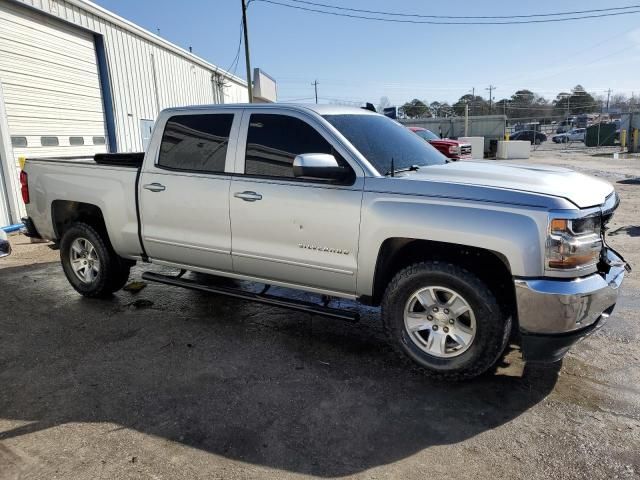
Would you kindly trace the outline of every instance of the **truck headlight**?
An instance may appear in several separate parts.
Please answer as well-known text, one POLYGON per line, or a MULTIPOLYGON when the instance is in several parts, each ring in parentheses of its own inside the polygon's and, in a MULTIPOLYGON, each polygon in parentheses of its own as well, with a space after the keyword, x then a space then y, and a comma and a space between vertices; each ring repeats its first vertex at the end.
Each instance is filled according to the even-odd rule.
POLYGON ((546 246, 545 268, 549 270, 562 271, 581 271, 595 266, 598 262, 602 246, 602 242, 600 234, 601 228, 601 221, 600 214, 586 217, 574 219, 558 218, 550 218, 546 246))
POLYGON ((458 155, 460 154, 460 147, 456 145, 451 145, 453 146, 449 146, 449 154, 458 155))

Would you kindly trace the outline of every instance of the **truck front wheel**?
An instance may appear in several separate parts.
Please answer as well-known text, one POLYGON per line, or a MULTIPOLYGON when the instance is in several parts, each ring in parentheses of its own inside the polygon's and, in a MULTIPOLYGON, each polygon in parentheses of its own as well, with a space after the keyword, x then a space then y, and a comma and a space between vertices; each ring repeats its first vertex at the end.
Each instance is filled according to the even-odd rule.
POLYGON ((382 317, 386 331, 395 349, 429 376, 442 379, 460 380, 478 376, 493 366, 504 349, 510 333, 511 318, 503 314, 491 290, 475 275, 462 267, 449 263, 433 261, 425 261, 408 266, 396 274, 386 289, 382 304, 382 317))
POLYGON ((60 246, 61 261, 65 275, 74 289, 83 295, 89 297, 106 297, 123 287, 129 277, 130 265, 126 260, 120 258, 106 240, 90 225, 79 222, 74 224, 64 233, 60 246))

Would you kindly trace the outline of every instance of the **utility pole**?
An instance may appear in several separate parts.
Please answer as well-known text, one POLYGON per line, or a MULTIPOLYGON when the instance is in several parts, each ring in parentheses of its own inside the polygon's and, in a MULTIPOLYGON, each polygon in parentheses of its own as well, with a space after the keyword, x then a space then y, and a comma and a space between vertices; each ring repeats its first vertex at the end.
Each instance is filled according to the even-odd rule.
POLYGON ((315 103, 318 104, 318 88, 317 90, 318 83, 317 79, 310 85, 313 85, 315 90, 315 103))
POLYGON ((493 113, 492 112, 492 101, 493 97, 492 96, 492 92, 496 87, 490 84, 489 87, 488 87, 485 89, 489 91, 489 114, 493 113))
POLYGON ((464 127, 464 136, 466 137, 468 136, 469 116, 469 104, 467 101, 465 104, 465 108, 464 127))
POLYGON ((608 89, 607 92, 607 99, 606 106, 607 114, 609 114, 610 99, 611 89, 608 89))
POLYGON ((471 107, 471 111, 470 115, 473 115, 474 113, 475 95, 475 87, 472 87, 472 92, 471 107))
POLYGON ((248 32, 246 13, 246 5, 245 0, 241 0, 242 6, 242 15, 244 38, 245 50, 246 64, 247 84, 249 103, 252 103, 253 99, 253 94, 251 72, 248 32))

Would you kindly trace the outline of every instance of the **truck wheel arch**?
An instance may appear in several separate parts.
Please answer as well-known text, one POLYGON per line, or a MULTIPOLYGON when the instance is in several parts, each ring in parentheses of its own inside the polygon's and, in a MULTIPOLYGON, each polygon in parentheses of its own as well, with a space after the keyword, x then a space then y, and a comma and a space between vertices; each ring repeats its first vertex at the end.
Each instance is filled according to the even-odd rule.
POLYGON ((373 290, 371 297, 361 299, 365 303, 379 306, 387 285, 396 273, 405 267, 417 261, 432 260, 454 263, 474 273, 488 284, 494 292, 501 304, 509 307, 509 312, 514 316, 514 325, 517 321, 515 303, 515 290, 510 266, 507 258, 500 253, 491 250, 457 244, 410 238, 388 238, 380 245, 374 273, 373 290))
POLYGON ((109 242, 105 219, 99 206, 81 202, 62 200, 54 200, 51 206, 51 215, 55 238, 59 242, 67 229, 73 224, 77 222, 82 222, 91 226, 105 236, 105 240, 109 242))

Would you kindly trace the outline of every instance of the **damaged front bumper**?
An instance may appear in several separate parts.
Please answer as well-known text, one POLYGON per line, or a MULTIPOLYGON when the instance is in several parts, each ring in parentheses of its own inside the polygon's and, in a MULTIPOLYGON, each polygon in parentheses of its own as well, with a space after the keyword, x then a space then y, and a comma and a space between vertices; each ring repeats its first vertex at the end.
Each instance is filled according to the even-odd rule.
POLYGON ((523 357, 530 362, 554 362, 562 359, 572 345, 599 328, 604 324, 614 309, 625 271, 629 268, 626 262, 611 249, 607 249, 604 271, 580 278, 572 279, 515 279, 517 307, 523 357))

